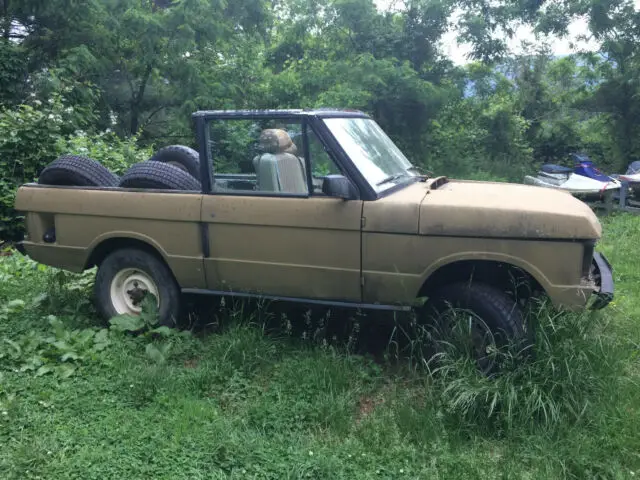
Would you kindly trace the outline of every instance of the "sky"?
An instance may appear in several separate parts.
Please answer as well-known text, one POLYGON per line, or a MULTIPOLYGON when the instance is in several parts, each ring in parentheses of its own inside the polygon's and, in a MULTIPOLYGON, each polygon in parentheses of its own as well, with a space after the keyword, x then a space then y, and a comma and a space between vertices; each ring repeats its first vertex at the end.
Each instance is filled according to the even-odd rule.
MULTIPOLYGON (((569 32, 567 36, 563 38, 547 38, 552 55, 560 56, 574 53, 579 50, 588 50, 592 51, 597 50, 598 44, 594 41, 583 41, 578 39, 579 35, 589 34, 588 24, 586 19, 577 19, 569 25, 569 32)), ((461 44, 456 41, 457 32, 455 30, 445 33, 442 39, 442 50, 455 64, 460 65, 467 63, 469 61, 466 57, 470 50, 470 46, 466 44, 461 44)), ((530 27, 524 27, 517 28, 517 33, 513 38, 508 40, 507 43, 511 51, 515 53, 520 53, 525 51, 520 44, 522 40, 536 43, 535 37, 530 27)), ((379 9, 387 9, 401 2, 401 0, 373 0, 379 9)), ((636 9, 640 9, 640 0, 634 0, 636 9)))

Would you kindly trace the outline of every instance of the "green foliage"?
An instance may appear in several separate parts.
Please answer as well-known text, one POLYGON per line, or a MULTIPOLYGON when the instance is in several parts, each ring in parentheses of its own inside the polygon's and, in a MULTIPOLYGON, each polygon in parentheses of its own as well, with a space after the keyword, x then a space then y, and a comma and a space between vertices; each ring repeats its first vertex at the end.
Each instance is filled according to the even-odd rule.
MULTIPOLYGON (((37 377, 51 373, 60 378, 67 378, 74 374, 79 366, 89 361, 96 360, 99 352, 108 347, 110 342, 107 330, 85 329, 67 330, 63 322, 53 315, 49 315, 47 320, 51 328, 50 332, 44 334, 40 332, 32 331, 13 339, 3 338, 0 347, 0 362, 3 369, 12 369, 21 373, 30 373, 37 377)), ((0 319, 8 319, 8 314, 16 313, 16 301, 11 301, 3 308, 0 319)))
POLYGON ((600 247, 616 268, 616 301, 608 310, 581 315, 553 312, 543 305, 531 312, 537 320, 535 357, 525 364, 509 364, 511 357, 505 357, 505 373, 490 380, 479 376, 459 351, 449 350, 438 372, 429 376, 421 359, 393 349, 399 342, 385 326, 367 318, 348 328, 342 315, 305 315, 305 309, 293 308, 280 315, 261 306, 230 302, 216 312, 222 330, 181 336, 175 331, 153 335, 154 316, 116 328, 100 328, 93 309, 61 308, 80 302, 90 294, 87 277, 59 273, 16 254, 0 257, 0 351, 2 355, 0 371, 0 466, 5 478, 200 478, 252 477, 261 478, 477 478, 481 477, 584 478, 631 478, 638 470, 640 411, 638 407, 638 274, 640 262, 636 254, 640 217, 624 214, 603 218, 605 237, 600 247), (366 336, 389 345, 380 352, 375 346, 361 343, 366 336), (149 444, 153 444, 153 462, 138 461, 149 456, 149 444), (359 338, 357 348, 348 347, 353 336, 359 338))
POLYGON ((139 333, 148 334, 159 333, 164 336, 172 331, 166 327, 162 327, 154 328, 158 322, 156 300, 152 294, 145 296, 141 304, 142 311, 140 315, 132 315, 124 314, 113 317, 109 321, 112 330, 119 332, 139 333))
POLYGON ((43 167, 58 156, 57 146, 61 140, 77 129, 87 127, 94 119, 90 111, 91 103, 76 107, 70 104, 68 96, 73 94, 74 86, 63 86, 61 91, 53 91, 44 99, 40 100, 35 93, 31 94, 28 101, 17 106, 0 108, 0 171, 2 175, 0 179, 0 238, 9 239, 18 237, 22 230, 22 226, 13 209, 15 189, 22 183, 35 181, 43 167))
POLYGON ((0 181, 0 239, 14 239, 19 238, 23 228, 21 217, 17 216, 13 208, 16 190, 20 184, 36 181, 41 170, 50 162, 62 154, 75 154, 89 157, 99 161, 116 173, 122 174, 132 163, 148 159, 152 153, 152 148, 138 148, 135 138, 121 139, 110 131, 94 134, 87 133, 83 129, 90 125, 93 120, 92 115, 86 111, 87 105, 80 108, 73 106, 67 95, 73 93, 73 88, 64 88, 65 94, 54 93, 45 101, 41 101, 34 95, 28 103, 0 110, 0 181))
POLYGON ((55 96, 44 104, 39 100, 34 100, 33 104, 23 104, 15 108, 6 108, 0 111, 0 169, 2 176, 0 183, 0 235, 4 238, 16 237, 21 230, 13 209, 15 190, 18 184, 35 180, 41 168, 56 157, 55 144, 65 133, 68 112, 66 112, 60 96, 55 96))
POLYGON ((8 320, 11 314, 17 313, 23 310, 26 304, 25 304, 24 300, 16 299, 8 302, 0 308, 0 321, 4 321, 8 320))
POLYGON ((479 179, 498 176, 513 182, 520 182, 524 171, 532 165, 532 152, 525 138, 528 122, 516 112, 511 96, 495 97, 489 102, 479 102, 464 101, 446 106, 431 124, 431 131, 424 161, 429 170, 445 175, 479 179), (486 172, 483 178, 480 172, 486 172))
POLYGON ((0 70, 0 105, 10 105, 19 102, 24 96, 26 89, 27 71, 24 52, 20 47, 10 42, 0 41, 0 64, 2 67, 0 70))
POLYGON ((479 375, 468 355, 449 340, 445 343, 448 348, 438 359, 437 377, 442 387, 442 401, 446 411, 465 422, 472 422, 486 428, 496 428, 501 430, 540 429, 554 430, 558 424, 578 424, 588 412, 592 398, 606 395, 608 389, 619 388, 615 383, 624 362, 628 360, 631 344, 623 346, 623 342, 611 335, 611 326, 592 315, 563 314, 554 312, 546 304, 541 304, 532 311, 536 340, 533 350, 535 357, 524 365, 522 352, 505 349, 495 353, 501 367, 501 373, 490 379, 479 375))
POLYGON ((70 131, 74 111, 68 111, 60 95, 53 95, 46 103, 36 99, 30 104, 23 104, 14 109, 7 108, 0 111, 0 163, 0 167, 4 173, 3 177, 9 180, 17 180, 27 179, 31 181, 35 180, 44 163, 55 158, 56 151, 55 146, 57 141, 70 131))
POLYGON ((153 362, 159 364, 165 363, 169 355, 173 344, 171 339, 175 338, 189 336, 191 332, 187 331, 180 332, 166 326, 158 326, 158 319, 156 301, 154 295, 146 295, 141 304, 142 310, 141 315, 119 315, 109 320, 110 326, 110 330, 122 333, 135 333, 140 337, 152 340, 146 344, 145 351, 148 358, 153 362))
POLYGON ((71 154, 89 157, 99 162, 116 174, 122 175, 132 164, 147 160, 153 155, 153 150, 150 146, 142 148, 138 146, 136 137, 129 137, 122 139, 110 131, 91 135, 81 131, 76 131, 72 136, 59 139, 56 145, 56 149, 59 154, 71 154))

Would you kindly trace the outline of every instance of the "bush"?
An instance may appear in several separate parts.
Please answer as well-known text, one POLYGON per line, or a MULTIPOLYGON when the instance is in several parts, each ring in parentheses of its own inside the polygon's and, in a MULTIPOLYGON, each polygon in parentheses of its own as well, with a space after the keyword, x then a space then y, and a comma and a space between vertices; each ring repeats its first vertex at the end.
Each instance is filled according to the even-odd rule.
POLYGON ((34 99, 32 104, 23 104, 14 109, 5 108, 0 113, 0 170, 3 174, 0 186, 0 218, 2 222, 0 229, 0 239, 15 239, 21 234, 21 227, 13 209, 15 190, 19 184, 34 180, 43 166, 56 157, 55 143, 64 135, 64 126, 68 121, 67 116, 74 112, 65 112, 60 96, 54 96, 47 103, 34 99))
POLYGON ((59 154, 68 154, 86 156, 99 162, 116 174, 122 175, 132 164, 146 160, 152 156, 153 152, 152 147, 138 148, 135 136, 123 140, 109 130, 95 135, 90 135, 82 131, 77 131, 72 137, 59 139, 56 144, 56 148, 59 154))
POLYGON ((33 93, 28 103, 22 104, 14 108, 3 108, 0 112, 0 176, 0 240, 18 240, 23 232, 22 220, 13 208, 16 190, 21 184, 35 181, 43 168, 49 163, 63 153, 89 156, 101 162, 116 173, 120 173, 134 162, 147 159, 151 154, 150 149, 139 150, 136 146, 135 138, 122 140, 109 132, 98 134, 89 134, 82 131, 92 120, 91 114, 84 108, 70 106, 63 94, 52 93, 46 101, 38 100, 33 93))
POLYGON ((525 139, 527 123, 523 117, 518 114, 512 104, 513 100, 509 97, 501 98, 495 96, 492 103, 469 99, 449 104, 443 108, 436 119, 432 121, 424 162, 427 168, 437 174, 447 175, 451 177, 487 179, 498 177, 503 180, 521 182, 524 173, 532 162, 532 152, 525 139))

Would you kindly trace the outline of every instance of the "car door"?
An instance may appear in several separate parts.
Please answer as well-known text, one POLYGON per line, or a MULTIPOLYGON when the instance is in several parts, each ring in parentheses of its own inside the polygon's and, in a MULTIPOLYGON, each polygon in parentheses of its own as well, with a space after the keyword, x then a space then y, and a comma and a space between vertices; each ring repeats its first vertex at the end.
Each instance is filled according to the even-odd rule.
POLYGON ((298 119, 276 121, 226 120, 210 121, 211 155, 214 165, 212 193, 203 197, 201 220, 205 228, 209 248, 204 264, 208 288, 212 290, 255 293, 264 295, 325 300, 361 301, 361 229, 362 201, 328 197, 321 193, 322 175, 338 171, 336 164, 322 146, 317 136, 298 119), (309 167, 314 172, 311 192, 307 172, 309 167), (234 139, 220 138, 231 133, 234 139))

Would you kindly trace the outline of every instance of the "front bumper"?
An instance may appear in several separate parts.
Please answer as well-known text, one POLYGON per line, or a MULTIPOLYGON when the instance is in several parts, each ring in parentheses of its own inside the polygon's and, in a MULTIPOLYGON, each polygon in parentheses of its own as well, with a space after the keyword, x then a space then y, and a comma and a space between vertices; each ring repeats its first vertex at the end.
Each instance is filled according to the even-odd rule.
POLYGON ((614 283, 612 273, 612 267, 604 255, 596 251, 593 255, 593 277, 598 288, 594 293, 595 299, 591 305, 590 308, 595 310, 604 308, 614 299, 614 283))

